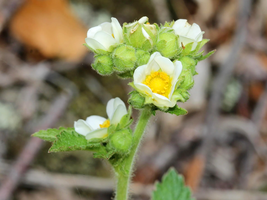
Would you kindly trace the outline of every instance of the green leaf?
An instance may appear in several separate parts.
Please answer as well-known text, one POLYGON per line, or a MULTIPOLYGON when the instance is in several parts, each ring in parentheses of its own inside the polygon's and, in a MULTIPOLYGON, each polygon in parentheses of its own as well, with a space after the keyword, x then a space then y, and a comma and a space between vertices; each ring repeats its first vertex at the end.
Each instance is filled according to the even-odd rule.
POLYGON ((185 186, 183 178, 180 174, 179 176, 175 170, 175 169, 172 168, 163 176, 162 183, 157 182, 156 185, 156 189, 152 194, 152 200, 193 200, 190 189, 186 186, 185 186))
POLYGON ((70 133, 64 131, 57 135, 57 139, 53 142, 52 146, 49 150, 49 152, 55 152, 66 151, 81 150, 85 150, 87 146, 87 141, 84 136, 77 134, 76 132, 70 133))
POLYGON ((56 140, 56 136, 59 134, 61 133, 59 132, 65 131, 70 132, 74 131, 74 128, 68 128, 60 127, 59 129, 53 128, 45 130, 41 130, 32 134, 33 137, 37 137, 41 139, 46 141, 53 142, 56 140))
POLYGON ((172 114, 174 114, 178 116, 187 114, 188 113, 187 110, 186 110, 182 108, 178 107, 178 105, 173 106, 175 107, 170 108, 166 111, 165 112, 172 114))

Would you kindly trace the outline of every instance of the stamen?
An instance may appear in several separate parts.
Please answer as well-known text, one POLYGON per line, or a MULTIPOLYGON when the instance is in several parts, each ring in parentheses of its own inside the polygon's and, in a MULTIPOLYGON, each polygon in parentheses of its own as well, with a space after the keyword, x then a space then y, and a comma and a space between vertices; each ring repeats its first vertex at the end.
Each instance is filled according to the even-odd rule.
POLYGON ((170 79, 169 75, 168 75, 164 72, 160 72, 156 71, 158 72, 154 72, 147 76, 145 80, 144 79, 143 84, 147 85, 152 91, 154 93, 156 93, 162 95, 166 97, 168 97, 170 90, 171 85, 170 84, 170 79))
POLYGON ((108 128, 110 125, 110 119, 109 121, 108 119, 104 121, 102 125, 101 123, 100 126, 99 124, 100 128, 108 128))

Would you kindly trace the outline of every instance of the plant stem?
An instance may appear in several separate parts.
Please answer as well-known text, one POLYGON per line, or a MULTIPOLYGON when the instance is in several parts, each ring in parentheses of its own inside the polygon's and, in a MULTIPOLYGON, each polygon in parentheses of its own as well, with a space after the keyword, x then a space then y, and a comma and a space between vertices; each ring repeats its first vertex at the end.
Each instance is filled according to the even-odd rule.
POLYGON ((116 196, 115 200, 127 200, 128 198, 129 185, 131 180, 133 171, 133 167, 140 142, 141 140, 147 124, 150 118, 152 113, 151 108, 147 106, 143 109, 138 122, 136 126, 135 131, 133 137, 133 145, 129 155, 122 161, 121 165, 116 171, 117 179, 118 177, 116 196))

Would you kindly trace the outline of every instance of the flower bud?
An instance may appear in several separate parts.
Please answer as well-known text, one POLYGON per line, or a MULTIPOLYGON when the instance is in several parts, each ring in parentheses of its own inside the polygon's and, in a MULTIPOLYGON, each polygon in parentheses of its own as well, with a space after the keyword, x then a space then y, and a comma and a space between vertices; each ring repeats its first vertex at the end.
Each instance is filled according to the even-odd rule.
POLYGON ((134 107, 136 109, 142 109, 144 107, 145 99, 144 97, 139 94, 139 92, 138 92, 134 90, 134 92, 133 90, 130 94, 130 99, 129 97, 128 103, 134 107))
POLYGON ((145 64, 147 64, 147 63, 149 60, 150 56, 149 52, 139 49, 138 48, 136 52, 137 60, 137 66, 141 66, 145 64))
POLYGON ((155 25, 150 25, 148 22, 148 18, 146 17, 142 17, 141 19, 135 22, 128 24, 124 25, 123 29, 124 37, 127 43, 128 44, 133 46, 137 48, 140 48, 146 51, 151 50, 155 42, 155 38, 157 30, 155 25))
POLYGON ((114 70, 118 72, 125 72, 130 70, 134 68, 135 67, 135 63, 137 59, 136 57, 135 50, 136 49, 131 46, 127 45, 120 45, 114 50, 112 56, 114 65, 114 70))
POLYGON ((100 75, 108 75, 112 74, 113 70, 113 63, 111 57, 107 55, 99 55, 95 56, 95 59, 93 65, 92 63, 92 68, 97 71, 100 75))
POLYGON ((197 74, 195 70, 195 66, 197 65, 197 61, 190 57, 186 56, 185 57, 181 57, 179 60, 182 64, 183 65, 183 69, 189 69, 191 71, 192 75, 196 75, 197 74))
POLYGON ((188 90, 192 88, 194 84, 194 81, 193 76, 190 70, 191 69, 183 69, 181 74, 180 77, 183 78, 183 82, 177 87, 182 88, 188 90))
POLYGON ((121 154, 125 154, 129 152, 132 146, 132 134, 129 129, 123 129, 121 130, 116 132, 112 134, 108 144, 110 148, 114 150, 118 153, 121 154))
POLYGON ((173 29, 165 27, 161 29, 158 35, 156 46, 158 51, 164 56, 170 58, 172 58, 179 53, 179 50, 181 50, 178 43, 178 37, 175 33, 173 29))

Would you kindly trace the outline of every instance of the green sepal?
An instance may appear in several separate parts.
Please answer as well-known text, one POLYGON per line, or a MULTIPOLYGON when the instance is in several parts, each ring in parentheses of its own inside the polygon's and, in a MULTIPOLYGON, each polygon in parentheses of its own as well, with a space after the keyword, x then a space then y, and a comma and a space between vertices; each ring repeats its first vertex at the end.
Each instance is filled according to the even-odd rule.
POLYGON ((156 181, 155 188, 157 188, 153 191, 152 196, 152 200, 194 200, 191 193, 190 189, 186 186, 185 185, 184 180, 182 176, 178 174, 174 168, 172 168, 168 170, 168 171, 163 177, 161 183, 157 182, 156 181))
POLYGON ((136 52, 137 61, 136 64, 137 66, 141 66, 147 64, 151 55, 150 54, 149 52, 139 49, 137 49, 136 52))
POLYGON ((118 124, 116 129, 118 130, 122 129, 129 128, 130 124, 131 125, 133 121, 131 118, 132 114, 132 107, 130 106, 129 105, 127 114, 122 117, 119 123, 120 124, 118 124))
POLYGON ((164 23, 163 27, 167 27, 172 28, 175 22, 176 21, 172 21, 170 22, 165 22, 165 25, 164 23))
POLYGON ((165 112, 167 113, 174 114, 178 116, 182 115, 186 115, 188 112, 188 111, 182 108, 178 107, 178 105, 173 106, 175 107, 170 108, 166 111, 165 112))
POLYGON ((117 76, 122 79, 126 79, 133 78, 133 70, 128 71, 123 73, 117 73, 117 76))
POLYGON ((128 45, 123 44, 116 47, 112 54, 112 58, 114 65, 113 69, 117 72, 122 73, 126 72, 130 70, 134 69, 137 58, 135 52, 135 48, 129 45, 128 45))
POLYGON ((92 68, 96 71, 101 75, 105 76, 109 75, 113 73, 113 62, 110 56, 108 55, 95 55, 95 59, 93 65, 92 63, 92 68))
POLYGON ((132 146, 132 139, 133 141, 132 130, 128 128, 126 129, 122 129, 118 131, 115 132, 109 136, 109 141, 107 145, 108 152, 113 152, 117 154, 124 155, 129 153, 132 146))
POLYGON ((186 44, 183 48, 182 53, 181 51, 181 56, 185 56, 190 54, 193 46, 194 42, 193 42, 186 44))
POLYGON ((205 55, 204 56, 200 56, 198 59, 198 61, 204 60, 205 59, 209 57, 215 53, 216 51, 217 50, 212 50, 214 51, 211 51, 205 55))
POLYGON ((184 78, 183 79, 183 80, 179 86, 179 88, 182 88, 188 90, 192 88, 194 84, 194 81, 193 76, 190 70, 191 69, 183 69, 181 74, 179 75, 184 78))
MULTIPOLYGON (((144 98, 141 94, 140 96, 140 93, 135 90, 134 90, 128 94, 131 96, 129 97, 128 102, 132 107, 136 109, 140 109, 144 108, 145 100, 145 96, 144 98)), ((130 86, 130 83, 129 84, 130 86)))
POLYGON ((179 48, 178 39, 179 36, 175 34, 174 30, 170 28, 162 28, 159 32, 158 34, 156 46, 156 50, 160 52, 164 57, 173 58, 177 55, 182 51, 182 48, 180 46, 179 48))
POLYGON ((184 71, 184 69, 188 69, 190 70, 192 75, 195 75, 196 73, 195 68, 198 62, 198 61, 193 58, 189 56, 183 56, 185 57, 180 57, 179 61, 182 63, 183 69, 184 71))
POLYGON ((191 55, 193 55, 197 53, 198 53, 199 50, 208 42, 209 42, 209 39, 203 39, 199 42, 198 42, 196 47, 191 53, 191 55))

